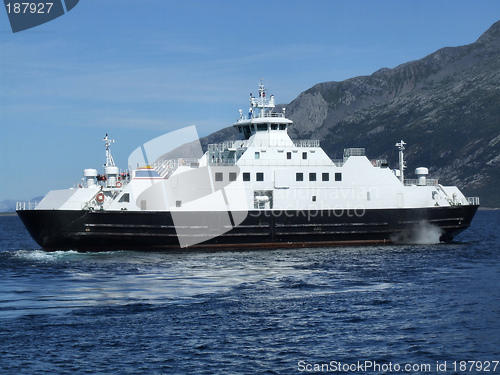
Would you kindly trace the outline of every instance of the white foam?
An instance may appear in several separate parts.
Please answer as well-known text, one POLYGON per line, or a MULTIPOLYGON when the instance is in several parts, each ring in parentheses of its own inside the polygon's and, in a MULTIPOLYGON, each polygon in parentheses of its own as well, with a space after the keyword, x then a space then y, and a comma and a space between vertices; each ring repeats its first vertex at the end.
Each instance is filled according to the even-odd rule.
POLYGON ((14 256, 25 259, 29 260, 44 261, 55 261, 70 255, 75 255, 79 253, 74 250, 64 251, 60 251, 48 252, 41 250, 19 250, 14 252, 14 256))
POLYGON ((435 244, 440 243, 440 238, 443 233, 442 229, 425 221, 422 221, 417 224, 409 229, 395 234, 391 237, 391 241, 397 244, 435 244))

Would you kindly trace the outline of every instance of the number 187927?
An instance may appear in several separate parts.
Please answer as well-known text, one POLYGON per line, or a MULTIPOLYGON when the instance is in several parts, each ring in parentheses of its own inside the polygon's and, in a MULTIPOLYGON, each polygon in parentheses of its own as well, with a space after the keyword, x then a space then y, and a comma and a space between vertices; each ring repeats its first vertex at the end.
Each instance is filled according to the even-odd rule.
POLYGON ((10 2, 6 4, 7 12, 9 13, 13 13, 17 14, 21 13, 25 14, 26 13, 49 13, 54 3, 41 3, 43 2, 37 3, 33 2, 33 3, 28 2, 18 3, 10 3, 10 2))

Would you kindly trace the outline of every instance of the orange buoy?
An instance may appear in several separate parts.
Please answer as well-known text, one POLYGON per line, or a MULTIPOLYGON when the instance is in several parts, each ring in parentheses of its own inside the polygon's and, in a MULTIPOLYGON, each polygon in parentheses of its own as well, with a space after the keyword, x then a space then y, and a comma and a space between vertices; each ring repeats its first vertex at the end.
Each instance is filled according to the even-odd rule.
POLYGON ((101 192, 97 194, 95 200, 99 203, 103 203, 105 199, 105 195, 101 192))

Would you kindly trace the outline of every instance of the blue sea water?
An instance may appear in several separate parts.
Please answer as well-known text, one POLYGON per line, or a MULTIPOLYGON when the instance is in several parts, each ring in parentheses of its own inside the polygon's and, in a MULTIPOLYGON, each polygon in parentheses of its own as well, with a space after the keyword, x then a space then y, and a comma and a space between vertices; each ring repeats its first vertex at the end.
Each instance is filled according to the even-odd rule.
POLYGON ((440 244, 292 249, 265 251, 181 251, 168 253, 129 251, 90 253, 70 251, 43 252, 31 239, 16 216, 0 216, 0 374, 310 374, 314 373, 387 374, 437 374, 500 373, 500 211, 480 211, 469 229, 450 244, 440 244))

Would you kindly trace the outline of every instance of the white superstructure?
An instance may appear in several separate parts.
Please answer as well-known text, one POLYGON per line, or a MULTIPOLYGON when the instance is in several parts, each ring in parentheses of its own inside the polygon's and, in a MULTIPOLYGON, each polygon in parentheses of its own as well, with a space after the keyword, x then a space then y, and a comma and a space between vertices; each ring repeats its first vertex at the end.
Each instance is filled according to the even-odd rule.
POLYGON ((121 174, 111 155, 108 135, 104 138, 106 149, 105 174, 99 177, 95 169, 84 170, 85 183, 81 188, 52 191, 39 203, 36 209, 103 210, 175 210, 192 209, 193 183, 199 191, 205 189, 196 199, 199 210, 218 210, 211 201, 215 183, 222 183, 226 194, 233 198, 230 205, 233 210, 261 209, 284 210, 302 210, 407 208, 462 205, 477 203, 467 199, 456 186, 446 187, 439 184, 437 180, 427 179, 428 169, 421 167, 416 169, 417 180, 404 179, 403 171, 407 164, 403 161, 404 140, 397 143, 400 155, 399 169, 391 170, 385 160, 368 160, 362 147, 345 149, 343 159, 333 160, 324 152, 318 140, 291 140, 287 132, 292 123, 283 113, 274 113, 274 97, 267 98, 265 88, 261 83, 258 97, 250 97, 250 109, 247 117, 240 110, 240 117, 234 125, 240 135, 238 140, 211 145, 200 160, 179 159, 155 163, 132 171, 131 176, 126 172, 121 174), (204 174, 191 175, 187 172, 202 168, 208 175, 208 180, 204 182, 204 174), (152 189, 155 184, 162 184, 156 188, 152 189), (207 196, 207 202, 203 202, 203 197, 207 196), (160 189, 162 195, 155 195, 160 189))

